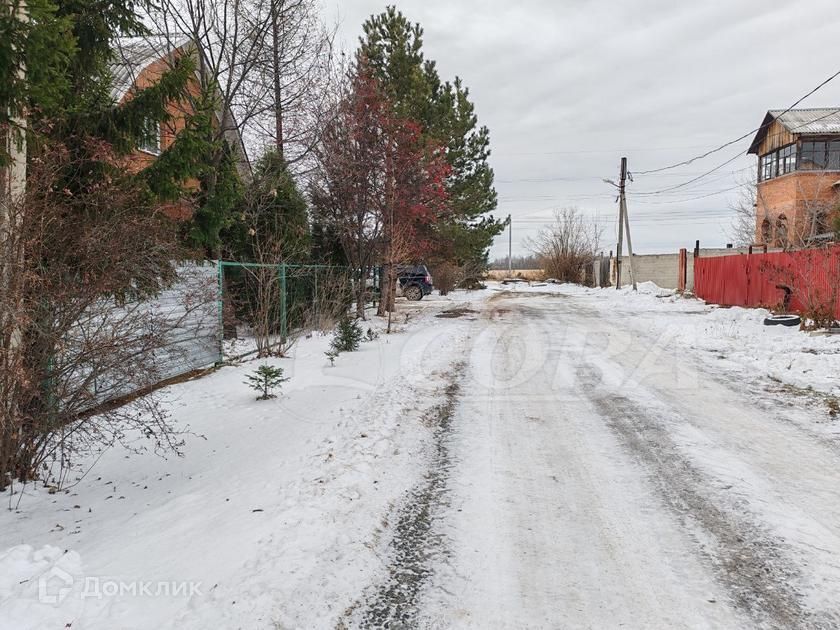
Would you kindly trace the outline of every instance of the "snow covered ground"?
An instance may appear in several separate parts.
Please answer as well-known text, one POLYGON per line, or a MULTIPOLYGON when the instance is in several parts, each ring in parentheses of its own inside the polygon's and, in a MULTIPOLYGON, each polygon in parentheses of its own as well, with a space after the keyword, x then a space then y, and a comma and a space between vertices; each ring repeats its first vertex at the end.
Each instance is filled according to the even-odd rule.
POLYGON ((396 335, 384 335, 328 366, 326 336, 302 339, 291 358, 274 360, 291 378, 276 401, 257 402, 242 380, 259 362, 242 363, 167 390, 173 417, 193 430, 181 459, 109 450, 68 491, 51 494, 33 485, 8 498, 10 509, 0 515, 0 629, 448 627, 465 628, 643 628, 839 627, 840 615, 840 422, 831 415, 833 397, 840 396, 840 337, 811 337, 797 330, 764 327, 762 311, 717 308, 646 285, 637 293, 560 285, 493 287, 401 306, 396 335))
POLYGON ((72 628, 220 628, 327 627, 339 617, 383 565, 370 546, 384 516, 421 471, 431 433, 423 417, 437 402, 452 360, 464 351, 466 328, 461 321, 433 317, 452 300, 426 300, 418 307, 406 305, 412 320, 397 322, 398 333, 363 344, 359 352, 340 355, 333 368, 325 356, 330 338, 301 339, 291 359, 272 360, 291 376, 278 400, 258 402, 242 380, 261 360, 224 368, 208 377, 168 388, 174 418, 201 436, 188 437, 184 458, 167 459, 110 449, 70 491, 51 495, 31 484, 7 503, 16 509, 0 514, 0 629, 72 628))
POLYGON ((809 389, 822 394, 840 396, 840 336, 808 335, 796 327, 764 326, 763 321, 770 314, 768 310, 706 305, 703 301, 691 298, 684 299, 673 291, 660 288, 652 283, 642 283, 636 293, 629 289, 591 289, 574 285, 515 285, 505 291, 538 293, 553 292, 574 296, 583 304, 623 320, 613 335, 621 335, 623 328, 632 333, 639 330, 657 334, 660 345, 678 347, 686 350, 686 358, 702 361, 712 369, 749 379, 761 379, 800 390, 804 395, 809 389))

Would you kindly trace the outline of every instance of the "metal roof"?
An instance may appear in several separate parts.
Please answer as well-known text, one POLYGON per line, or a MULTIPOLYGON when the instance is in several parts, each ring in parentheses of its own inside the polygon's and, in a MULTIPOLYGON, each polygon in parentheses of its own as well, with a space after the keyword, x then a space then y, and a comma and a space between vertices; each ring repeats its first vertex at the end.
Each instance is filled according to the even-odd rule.
POLYGON ((809 135, 820 134, 840 134, 840 107, 830 108, 796 109, 788 111, 782 110, 771 110, 769 113, 792 133, 809 135))
POLYGON ((118 38, 115 43, 113 52, 114 56, 109 68, 113 79, 111 91, 111 96, 116 103, 121 102, 143 71, 154 62, 183 47, 190 42, 190 38, 184 34, 170 38, 146 38, 142 37, 126 38, 118 38))
POLYGON ((759 146, 766 136, 770 126, 776 120, 790 132, 797 135, 840 135, 840 106, 832 108, 814 108, 783 110, 772 110, 768 111, 747 153, 756 153, 759 146))

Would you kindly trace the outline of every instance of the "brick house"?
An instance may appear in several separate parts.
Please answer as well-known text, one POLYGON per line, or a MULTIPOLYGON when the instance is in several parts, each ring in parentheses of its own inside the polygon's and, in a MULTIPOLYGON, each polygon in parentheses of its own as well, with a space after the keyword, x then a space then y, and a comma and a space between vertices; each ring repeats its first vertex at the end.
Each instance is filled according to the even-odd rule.
POLYGON ((772 246, 795 247, 830 238, 831 217, 836 212, 840 198, 840 107, 815 109, 773 110, 768 112, 748 151, 758 156, 755 243, 772 246))
MULTIPOLYGON (((157 42, 142 38, 124 38, 118 41, 115 51, 115 59, 110 68, 113 79, 111 96, 115 103, 121 103, 132 97, 132 91, 154 85, 169 67, 173 58, 183 55, 198 56, 198 47, 186 36, 171 42, 157 42)), ((184 129, 187 119, 194 111, 192 97, 182 102, 172 102, 167 106, 172 119, 162 124, 150 124, 147 136, 138 148, 129 156, 126 168, 139 171, 147 166, 172 144, 177 134, 184 129)), ((216 111, 216 122, 224 132, 224 136, 236 157, 236 166, 241 178, 246 181, 251 177, 251 168, 244 145, 232 112, 228 111, 216 111)), ((193 209, 187 199, 180 203, 173 204, 166 209, 167 214, 176 219, 189 218, 193 209)), ((196 75, 188 87, 189 94, 198 97, 201 89, 201 76, 196 69, 196 75)), ((198 69, 202 64, 196 63, 198 69)))

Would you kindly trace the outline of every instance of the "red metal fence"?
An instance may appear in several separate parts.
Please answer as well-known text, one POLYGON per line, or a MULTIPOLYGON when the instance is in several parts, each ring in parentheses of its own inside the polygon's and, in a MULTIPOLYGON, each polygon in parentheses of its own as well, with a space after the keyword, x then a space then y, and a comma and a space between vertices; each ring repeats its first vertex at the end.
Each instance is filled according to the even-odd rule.
POLYGON ((708 302, 733 306, 779 308, 783 305, 786 286, 791 290, 790 310, 806 314, 823 311, 832 313, 836 319, 840 319, 840 245, 828 248, 761 254, 743 254, 719 257, 697 258, 694 266, 695 294, 708 302))

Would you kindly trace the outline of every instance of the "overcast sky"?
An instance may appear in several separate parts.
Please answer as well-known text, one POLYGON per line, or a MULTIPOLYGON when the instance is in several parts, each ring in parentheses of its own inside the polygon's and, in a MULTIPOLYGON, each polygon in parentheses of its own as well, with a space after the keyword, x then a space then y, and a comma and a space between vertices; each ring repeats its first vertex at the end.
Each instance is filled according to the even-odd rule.
MULTIPOLYGON (((435 59, 442 78, 460 76, 471 91, 481 123, 489 126, 500 216, 513 215, 513 254, 526 253, 523 239, 550 218, 554 209, 575 205, 596 218, 604 228, 604 250, 615 249, 617 207, 611 187, 600 180, 617 178, 620 156, 628 157, 631 172, 657 168, 694 157, 759 127, 767 109, 786 108, 840 68, 837 0, 707 0, 700 2, 664 0, 405 0, 395 3, 410 19, 423 25, 425 57, 435 59)), ((721 246, 730 240, 732 188, 754 167, 755 157, 745 155, 695 184, 662 195, 634 197, 633 192, 656 191, 691 179, 748 150, 748 139, 689 166, 655 175, 638 175, 630 188, 629 204, 634 250, 639 253, 665 252, 692 246, 696 238, 708 246, 721 246)), ((366 16, 383 11, 385 3, 375 0, 324 0, 328 20, 339 20, 339 36, 347 50, 354 50, 366 16)), ((840 106, 840 77, 807 100, 802 106, 840 106)), ((490 258, 507 255, 507 233, 495 242, 490 258)))

